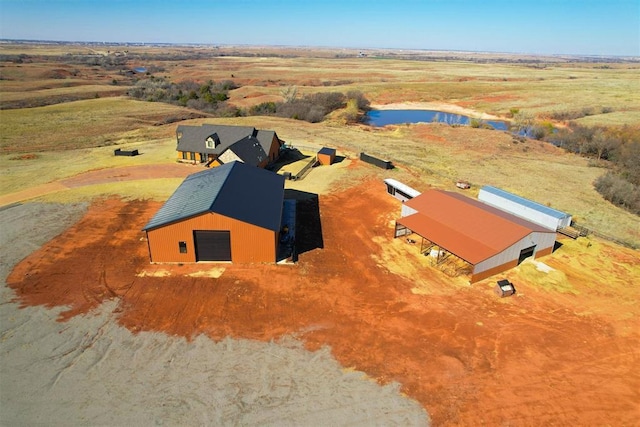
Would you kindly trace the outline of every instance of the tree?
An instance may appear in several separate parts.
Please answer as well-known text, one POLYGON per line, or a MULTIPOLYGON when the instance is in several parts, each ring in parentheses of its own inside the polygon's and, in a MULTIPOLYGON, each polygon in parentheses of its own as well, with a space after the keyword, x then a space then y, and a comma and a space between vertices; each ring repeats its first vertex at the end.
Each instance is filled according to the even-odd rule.
POLYGON ((286 86, 288 87, 282 89, 280 92, 283 98, 285 103, 289 103, 295 100, 297 96, 297 87, 295 86, 286 86))
POLYGON ((590 142, 590 148, 594 150, 596 154, 598 161, 609 158, 609 153, 613 150, 620 145, 620 141, 616 138, 606 133, 601 129, 598 129, 593 135, 590 142))
POLYGON ((514 125, 518 133, 524 133, 526 136, 535 124, 535 119, 533 115, 520 111, 518 111, 514 116, 514 125))

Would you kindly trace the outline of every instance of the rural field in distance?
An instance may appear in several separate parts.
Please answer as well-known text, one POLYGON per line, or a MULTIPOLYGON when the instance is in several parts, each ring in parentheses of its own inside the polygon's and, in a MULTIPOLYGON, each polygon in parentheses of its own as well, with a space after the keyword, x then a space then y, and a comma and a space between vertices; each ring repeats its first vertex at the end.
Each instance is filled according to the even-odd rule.
POLYGON ((607 127, 640 132, 640 60, 447 52, 222 46, 161 46, 0 43, 0 137, 3 303, 0 309, 2 344, 0 391, 3 423, 106 424, 167 422, 181 424, 369 423, 374 420, 393 425, 634 425, 638 420, 640 340, 640 217, 603 199, 593 183, 613 166, 607 161, 574 154, 546 142, 489 129, 433 123, 375 127, 347 121, 340 108, 317 123, 270 115, 251 115, 252 106, 280 102, 294 90, 298 98, 320 93, 360 91, 374 108, 427 109, 464 114, 477 119, 514 120, 514 111, 562 130, 570 120, 586 127, 607 127), (322 147, 334 147, 343 159, 337 164, 313 168, 303 180, 285 182, 288 189, 318 195, 322 244, 302 254, 295 265, 150 265, 142 228, 187 175, 202 169, 176 163, 176 126, 206 123, 249 126, 274 130, 285 143, 312 157, 322 147), (595 233, 573 240, 562 236, 554 253, 470 286, 467 277, 446 275, 418 253, 418 248, 392 235, 401 204, 386 193, 382 179, 392 177, 420 191, 436 188, 476 197, 481 186, 493 185, 572 214, 576 222, 595 233), (142 81, 234 82, 223 113, 132 98, 128 94, 142 81), (507 278, 518 288, 514 297, 499 299, 492 291, 498 278, 507 278), (386 172, 358 160, 361 151, 393 162, 395 168, 386 172), (140 150, 140 157, 115 157, 115 149, 140 150), (471 183, 470 190, 457 189, 458 179, 471 183))

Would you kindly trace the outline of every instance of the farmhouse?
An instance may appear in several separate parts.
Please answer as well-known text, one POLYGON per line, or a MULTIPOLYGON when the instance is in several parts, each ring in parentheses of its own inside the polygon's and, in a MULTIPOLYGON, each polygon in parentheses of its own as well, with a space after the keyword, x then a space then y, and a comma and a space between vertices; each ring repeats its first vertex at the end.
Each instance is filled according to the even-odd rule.
POLYGON ((516 195, 495 187, 489 186, 485 186, 480 189, 478 199, 494 207, 540 225, 554 231, 570 226, 572 219, 571 215, 516 195))
POLYGON ((201 163, 208 167, 214 167, 234 161, 239 161, 254 166, 264 168, 278 158, 283 141, 279 139, 275 131, 267 130, 258 130, 252 127, 242 126, 204 124, 200 126, 179 125, 176 129, 178 161, 197 164, 201 163))
POLYGON ((176 190, 143 229, 146 233, 151 262, 186 263, 205 261, 228 261, 240 263, 265 262, 276 262, 283 207, 284 187, 284 178, 278 174, 236 161, 189 175, 176 190))
POLYGON ((452 254, 455 261, 462 261, 464 272, 471 274, 471 283, 481 280, 516 266, 529 256, 539 257, 551 253, 555 243, 556 232, 546 228, 457 193, 435 190, 431 190, 403 203, 403 216, 396 221, 395 237, 407 236, 414 232, 422 238, 421 253, 436 255, 436 264, 451 262, 450 258, 452 254))

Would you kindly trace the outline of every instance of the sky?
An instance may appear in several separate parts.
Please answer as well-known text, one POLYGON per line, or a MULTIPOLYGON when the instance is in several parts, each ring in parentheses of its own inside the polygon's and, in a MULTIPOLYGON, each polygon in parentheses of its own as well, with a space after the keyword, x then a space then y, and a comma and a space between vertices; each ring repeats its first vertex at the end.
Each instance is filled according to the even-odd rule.
POLYGON ((185 43, 222 45, 271 45, 339 47, 364 49, 381 48, 523 53, 622 56, 640 56, 640 0, 353 0, 45 0, 0 0, 0 38, 11 39, 102 42, 185 43))

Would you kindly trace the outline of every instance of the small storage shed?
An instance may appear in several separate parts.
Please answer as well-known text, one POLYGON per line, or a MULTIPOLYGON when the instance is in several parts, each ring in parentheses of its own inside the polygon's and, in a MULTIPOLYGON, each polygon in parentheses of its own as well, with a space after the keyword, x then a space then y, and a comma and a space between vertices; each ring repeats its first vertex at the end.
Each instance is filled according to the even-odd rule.
POLYGON ((276 262, 283 207, 284 189, 284 178, 276 173, 236 161, 212 168, 188 176, 142 230, 146 232, 151 262, 186 263, 205 261, 227 261, 243 263, 264 262, 276 262))
POLYGON ((330 165, 334 162, 336 154, 336 150, 332 148, 324 147, 317 153, 317 161, 322 165, 330 165))
POLYGON ((478 199, 483 202, 496 208, 532 222, 554 231, 571 225, 572 217, 568 214, 495 187, 489 186, 483 186, 479 192, 478 199))
POLYGON ((421 194, 416 190, 401 182, 391 178, 386 178, 384 182, 387 188, 387 192, 394 197, 400 201, 404 202, 413 198, 421 194))
POLYGON ((494 292, 502 298, 515 294, 515 288, 512 283, 505 279, 499 280, 494 288, 494 292))

